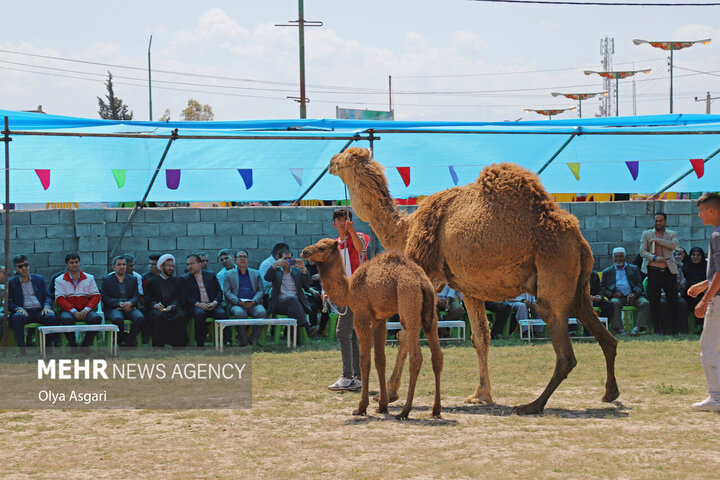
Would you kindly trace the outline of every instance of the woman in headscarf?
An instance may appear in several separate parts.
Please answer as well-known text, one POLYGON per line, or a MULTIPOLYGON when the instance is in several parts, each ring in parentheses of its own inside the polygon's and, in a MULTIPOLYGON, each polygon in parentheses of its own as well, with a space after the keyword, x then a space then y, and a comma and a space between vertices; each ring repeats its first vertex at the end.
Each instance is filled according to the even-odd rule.
POLYGON ((684 267, 684 266, 689 260, 688 255, 686 251, 683 247, 680 247, 674 251, 674 256, 675 260, 679 267, 684 267))
MULTIPOLYGON (((706 280, 707 268, 707 263, 703 249, 699 247, 694 247, 689 251, 688 259, 682 269, 684 275, 687 281, 687 285, 689 286, 706 280)), ((691 312, 694 312, 694 308, 699 302, 703 295, 701 294, 694 298, 689 296, 684 291, 683 295, 691 312)), ((698 319, 700 326, 702 323, 703 319, 698 319)))

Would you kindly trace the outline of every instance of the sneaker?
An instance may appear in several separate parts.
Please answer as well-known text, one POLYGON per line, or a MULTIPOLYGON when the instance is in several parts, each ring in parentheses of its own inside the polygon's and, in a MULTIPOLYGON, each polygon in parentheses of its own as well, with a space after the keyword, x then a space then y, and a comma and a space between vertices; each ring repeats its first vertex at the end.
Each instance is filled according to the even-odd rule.
POLYGON ((636 326, 636 327, 633 328, 630 334, 633 336, 637 336, 642 333, 644 333, 646 329, 644 328, 640 328, 636 326))
POLYGON ((693 409, 700 411, 716 411, 720 412, 720 400, 716 400, 709 396, 705 400, 692 404, 693 409))
POLYGON ((362 384, 359 378, 357 377, 353 377, 351 384, 348 390, 353 391, 357 391, 361 390, 362 386, 362 384))
POLYGON ((336 391, 341 391, 350 390, 350 388, 353 383, 354 378, 348 378, 341 376, 337 381, 328 387, 329 390, 336 391))

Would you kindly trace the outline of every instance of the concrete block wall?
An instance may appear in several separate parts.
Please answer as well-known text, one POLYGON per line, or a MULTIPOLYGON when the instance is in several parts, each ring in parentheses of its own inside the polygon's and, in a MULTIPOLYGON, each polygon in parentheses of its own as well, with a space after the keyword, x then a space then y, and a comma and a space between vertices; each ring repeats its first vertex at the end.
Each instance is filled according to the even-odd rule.
MULTIPOLYGON (((174 253, 182 271, 186 255, 203 250, 210 254, 210 268, 216 271, 220 268, 216 258, 217 252, 221 248, 244 249, 249 252, 250 266, 255 267, 268 256, 272 247, 281 240, 289 244, 294 254, 298 255, 302 248, 323 238, 337 236, 331 222, 333 207, 230 207, 226 208, 156 208, 139 210, 120 245, 118 253, 134 253, 138 271, 147 271, 148 255, 155 253, 174 253)), ((79 209, 65 210, 10 211, 10 258, 19 253, 28 254, 34 272, 49 277, 63 268, 66 253, 76 251, 80 252, 82 269, 100 278, 109 271, 108 258, 130 213, 131 209, 79 209)), ((668 227, 678 232, 681 246, 688 250, 694 246, 706 247, 711 229, 702 225, 693 200, 672 201, 582 202, 561 204, 578 218, 582 232, 594 251, 596 271, 610 265, 612 248, 625 246, 630 261, 638 254, 641 231, 653 227, 653 213, 663 211, 668 214, 668 227)), ((355 223, 358 230, 370 234, 368 225, 356 218, 355 223)), ((0 225, 4 224, 4 215, 0 215, 0 225)))

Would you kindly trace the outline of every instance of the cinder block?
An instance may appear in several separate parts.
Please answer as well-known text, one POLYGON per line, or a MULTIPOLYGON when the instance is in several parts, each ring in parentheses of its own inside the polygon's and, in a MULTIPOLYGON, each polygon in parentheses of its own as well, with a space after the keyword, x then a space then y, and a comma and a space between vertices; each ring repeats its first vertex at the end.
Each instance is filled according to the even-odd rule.
POLYGON ((46 237, 46 227, 38 225, 29 225, 27 226, 18 227, 16 234, 20 240, 31 240, 42 239, 46 237))
POLYGON ((200 211, 196 208, 178 208, 173 210, 173 222, 190 223, 195 223, 200 221, 200 211))
POLYGON ((596 205, 596 214, 599 216, 613 216, 622 214, 622 204, 618 202, 598 202, 596 205))
POLYGON ((202 222, 224 222, 228 221, 228 214, 226 208, 211 208, 207 209, 200 209, 200 217, 202 222))
POLYGON ((74 210, 66 209, 61 209, 58 211, 59 217, 59 223, 63 225, 70 225, 75 223, 75 219, 74 210))
POLYGON ((683 227, 690 227, 692 224, 692 216, 690 215, 679 215, 678 218, 678 226, 683 227))
POLYGON ((144 222, 163 223, 168 223, 173 222, 173 210, 166 208, 148 208, 144 210, 144 222))
POLYGON ((322 234, 323 230, 323 222, 303 222, 296 225, 296 233, 299 235, 317 235, 322 234))
POLYGON ((104 223, 105 219, 103 209, 76 209, 75 212, 75 223, 104 223))
POLYGON ((631 216, 621 215, 617 215, 619 216, 614 216, 610 217, 610 228, 628 228, 635 227, 635 217, 631 216))
POLYGON ((282 236, 291 235, 297 233, 297 227, 296 223, 290 222, 272 222, 268 224, 268 234, 272 236, 282 236))
POLYGON ((256 207, 255 212, 255 222, 279 222, 281 219, 281 215, 279 207, 256 207))
POLYGON ((243 223, 243 235, 248 235, 265 236, 269 235, 269 222, 256 222, 243 223))
POLYGON ((690 238, 691 234, 691 227, 679 227, 674 229, 676 232, 678 236, 678 241, 682 244, 688 240, 690 238))
POLYGON ((284 242, 283 237, 266 235, 264 236, 257 236, 258 245, 258 249, 262 250, 267 257, 269 255, 273 248, 277 243, 284 242))
POLYGON ((647 215, 647 202, 641 201, 624 201, 618 203, 621 203, 622 212, 624 215, 637 216, 642 216, 647 215))
MULTIPOLYGON (((93 267, 97 268, 98 274, 93 274, 100 284, 101 279, 106 275, 112 270, 109 262, 108 253, 102 252, 93 252, 92 255, 93 263, 93 267)), ((101 287, 99 284, 99 288, 101 287)))
POLYGON ((50 225, 46 227, 46 236, 49 238, 75 238, 75 230, 73 224, 60 224, 58 225, 50 225))
POLYGON ((46 252, 48 253, 57 251, 62 249, 63 243, 61 239, 50 239, 42 238, 34 241, 34 249, 36 253, 41 253, 46 252))
POLYGON ((210 236, 204 237, 204 241, 203 248, 213 250, 217 250, 225 248, 230 248, 231 242, 231 237, 228 235, 214 235, 210 236))
POLYGON ((96 238, 92 237, 88 238, 82 238, 82 237, 78 239, 78 248, 80 251, 91 252, 106 252, 108 248, 108 242, 107 238, 96 238))
POLYGON ((671 214, 673 215, 688 214, 692 213, 693 209, 693 200, 671 200, 666 202, 664 211, 669 215, 671 214))
POLYGON ((259 249, 248 250, 249 260, 248 265, 252 268, 257 269, 262 261, 268 257, 270 253, 259 249))
POLYGON ((135 252, 146 251, 148 250, 148 237, 130 237, 126 236, 122 241, 120 245, 120 251, 126 252, 130 252, 135 251, 135 252))
MULTIPOLYGON (((11 226, 16 225, 16 226, 23 225, 29 225, 31 222, 31 212, 27 211, 11 211, 9 217, 9 221, 11 226)), ((4 211, 0 216, 0 224, 4 225, 5 219, 4 211)))
POLYGON ((34 240, 27 240, 21 239, 19 240, 11 240, 9 244, 10 249, 9 253, 9 257, 11 258, 18 254, 22 253, 27 254, 34 253, 34 240))
POLYGON ((255 221, 255 207, 231 207, 227 209, 228 211, 228 222, 238 222, 255 221))
MULTIPOLYGON (((123 208, 116 210, 116 221, 119 223, 124 224, 128 219, 133 210, 132 208, 123 208)), ((133 222, 144 222, 144 212, 142 209, 138 209, 133 217, 133 222)))
POLYGON ((177 237, 177 250, 186 250, 195 252, 203 248, 204 242, 204 236, 188 236, 184 237, 177 237))
POLYGON ((215 234, 220 235, 241 235, 243 231, 243 224, 239 222, 224 222, 222 223, 216 223, 215 228, 215 234))
POLYGON ((596 206, 595 202, 571 202, 569 212, 578 217, 583 216, 588 216, 596 214, 596 206))
POLYGON ((294 256, 299 256, 299 255, 303 248, 313 244, 311 236, 307 235, 297 235, 293 236, 285 237, 285 242, 290 246, 294 256))
MULTIPOLYGON (((122 225, 118 223, 109 223, 111 224, 106 224, 106 234, 108 238, 118 238, 122 230, 122 225)), ((48 227, 48 232, 50 231, 48 227)))
POLYGON ((137 224, 131 224, 130 231, 132 236, 149 237, 149 238, 158 237, 160 234, 160 225, 153 223, 141 223, 137 224))
POLYGON ((28 254, 28 261, 31 267, 31 273, 37 273, 38 268, 45 268, 50 266, 49 261, 49 253, 37 253, 33 254, 28 254))
POLYGON ((254 236, 233 236, 231 239, 231 248, 237 250, 241 249, 248 250, 254 250, 258 249, 258 237, 254 236))
POLYGON ((152 237, 148 239, 148 248, 151 250, 157 250, 161 251, 170 252, 174 251, 177 247, 177 239, 173 237, 152 237))
POLYGON ((178 223, 170 222, 168 223, 160 224, 160 236, 174 236, 176 237, 188 235, 187 229, 187 225, 183 223, 178 223))
POLYGON ((581 232, 586 241, 590 242, 594 242, 597 241, 597 231, 595 230, 582 230, 581 232))
MULTIPOLYGON (((49 266, 53 268, 53 274, 58 271, 64 269, 65 265, 65 258, 66 254, 71 252, 67 252, 61 251, 63 252, 50 252, 48 260, 49 266)), ((49 277, 46 278, 49 280, 49 277)))
MULTIPOLYGON (((693 226, 690 230, 690 239, 695 240, 703 240, 707 238, 707 232, 711 231, 711 227, 699 226, 693 226)), ((707 254, 708 245, 704 244, 694 244, 691 246, 698 246, 702 248, 707 254)))
POLYGON ((298 222, 303 221, 307 221, 307 209, 303 207, 280 207, 281 219, 283 221, 294 221, 298 222))
POLYGON ((590 244, 593 255, 597 257, 607 256, 609 251, 609 247, 607 243, 602 243, 596 242, 590 244))
POLYGON ((76 238, 66 238, 68 239, 63 239, 63 249, 64 253, 76 252, 78 249, 78 239, 76 238))
MULTIPOLYGON (((30 223, 34 225, 47 225, 58 224, 60 220, 59 210, 37 210, 30 212, 30 223)), ((12 217, 11 220, 12 223, 12 217)))
POLYGON ((15 227, 11 226, 8 230, 9 230, 9 238, 10 240, 14 240, 17 239, 17 232, 18 228, 23 228, 21 227, 15 227))
POLYGON ((598 242, 622 242, 622 230, 608 229, 603 229, 598 231, 598 242))
POLYGON ((639 229, 633 228, 623 228, 622 231, 622 238, 623 242, 636 242, 639 249, 640 240, 643 232, 639 229))
POLYGON ((312 207, 307 209, 306 213, 308 222, 309 221, 332 222, 332 214, 336 207, 312 207))
POLYGON ((115 209, 109 209, 109 208, 103 210, 105 223, 113 223, 117 221, 117 210, 115 209))
POLYGON ((610 227, 610 216, 590 216, 585 218, 584 225, 584 230, 597 229, 606 229, 610 227))
POLYGON ((214 223, 189 223, 187 226, 187 235, 192 236, 204 236, 206 235, 211 236, 215 234, 214 227, 214 223))
MULTIPOLYGON (((323 223, 323 229, 322 233, 325 235, 332 237, 337 237, 337 230, 330 221, 329 223, 323 223)), ((358 230, 369 235, 370 229, 368 228, 364 228, 366 229, 358 230)))

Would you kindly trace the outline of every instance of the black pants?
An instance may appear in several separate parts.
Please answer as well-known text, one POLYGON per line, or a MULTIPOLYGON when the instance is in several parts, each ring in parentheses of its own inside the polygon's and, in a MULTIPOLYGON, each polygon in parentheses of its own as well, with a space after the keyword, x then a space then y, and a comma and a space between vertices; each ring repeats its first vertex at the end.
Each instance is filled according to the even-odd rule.
POLYGON ((195 338, 197 346, 203 347, 205 345, 207 328, 206 321, 207 317, 210 317, 214 319, 227 319, 228 315, 223 307, 218 304, 212 311, 206 311, 197 307, 193 307, 194 326, 195 332, 195 338))
MULTIPOLYGON (((76 320, 73 314, 67 311, 61 311, 59 319, 60 325, 75 325, 76 320)), ((87 324, 102 324, 102 318, 96 311, 89 311, 84 321, 87 324)), ((98 333, 90 331, 85 333, 81 347, 91 347, 97 334, 98 333)), ((67 332, 66 336, 69 346, 73 347, 77 346, 75 335, 75 332, 67 332)))
POLYGON ((183 311, 178 309, 174 309, 168 312, 162 312, 157 309, 152 309, 147 316, 152 332, 152 347, 163 347, 167 344, 177 347, 182 347, 187 346, 188 341, 186 329, 187 319, 183 311))
POLYGON ((598 302, 593 302, 593 307, 599 307, 600 311, 598 315, 600 317, 606 317, 608 320, 608 325, 609 327, 613 325, 613 318, 614 310, 613 306, 611 302, 603 299, 598 302))
POLYGON ((673 274, 666 268, 660 268, 648 266, 647 289, 647 295, 650 305, 651 318, 654 326, 657 333, 668 334, 674 334, 678 333, 679 306, 678 305, 677 276, 673 274), (662 324, 662 313, 663 307, 661 303, 661 293, 664 292, 667 300, 668 314, 669 321, 667 325, 662 324))
POLYGON ((495 313, 495 321, 492 326, 491 331, 491 338, 495 338, 499 335, 503 333, 504 327, 510 316, 512 309, 511 305, 506 302, 485 302, 485 309, 495 313))

